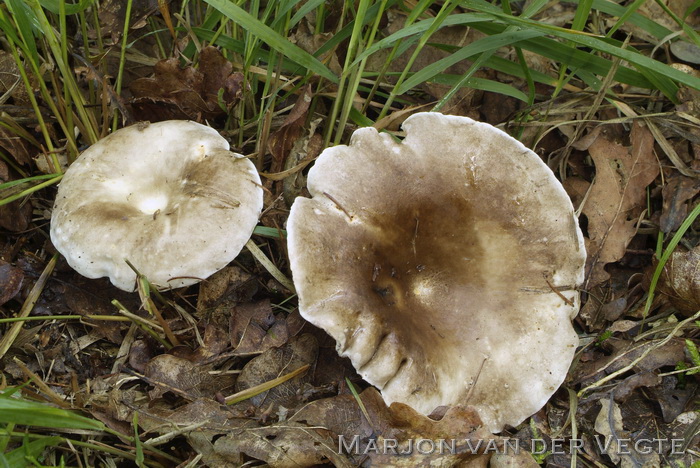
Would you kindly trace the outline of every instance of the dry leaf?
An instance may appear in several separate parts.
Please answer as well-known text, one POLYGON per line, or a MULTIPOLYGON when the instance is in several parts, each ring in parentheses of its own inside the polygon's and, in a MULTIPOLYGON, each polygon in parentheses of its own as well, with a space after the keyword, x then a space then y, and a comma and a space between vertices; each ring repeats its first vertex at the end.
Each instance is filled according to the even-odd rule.
POLYGON ((684 387, 679 387, 677 376, 665 376, 660 386, 650 388, 650 394, 656 401, 661 409, 664 421, 668 423, 672 422, 681 414, 685 411, 692 398, 697 398, 698 384, 687 383, 684 387))
POLYGON ((163 354, 155 357, 148 362, 145 369, 144 375, 150 379, 150 383, 154 384, 154 388, 149 394, 151 399, 160 398, 165 392, 172 391, 180 396, 184 395, 194 399, 201 395, 200 386, 205 377, 205 371, 195 364, 186 359, 167 354, 163 354))
POLYGON ((0 263, 0 305, 4 304, 13 298, 21 289, 24 278, 24 273, 21 269, 4 262, 0 263))
MULTIPOLYGON (((27 230, 32 214, 32 205, 24 199, 20 199, 0 206, 0 228, 15 232, 27 230)), ((11 175, 10 170, 5 162, 0 159, 0 183, 8 182, 16 179, 11 175)), ((17 186, 13 190, 17 191, 25 188, 21 186, 17 186)), ((3 198, 15 193, 0 194, 3 198)))
POLYGON ((534 459, 531 454, 525 451, 521 451, 517 453, 496 453, 492 456, 489 464, 489 468, 537 468, 540 466, 534 459))
POLYGON ((155 77, 149 78, 141 78, 131 82, 130 89, 134 96, 131 102, 136 120, 160 121, 174 119, 189 119, 200 121, 211 119, 224 115, 240 98, 242 91, 243 75, 239 72, 233 72, 233 66, 215 47, 209 46, 201 50, 198 70, 190 66, 181 69, 178 57, 159 61, 154 68, 155 77))
POLYGON ((663 199, 662 213, 660 219, 660 228, 662 232, 667 233, 677 230, 687 216, 688 210, 688 201, 700 192, 700 180, 688 177, 675 173, 667 178, 667 182, 664 186, 662 191, 663 199))
POLYGON ((335 451, 334 447, 328 443, 328 438, 320 428, 310 428, 305 425, 286 422, 279 425, 246 429, 229 436, 217 439, 213 448, 217 455, 227 461, 232 461, 244 454, 251 458, 264 461, 269 466, 275 468, 289 468, 310 467, 327 463, 332 460, 334 466, 342 468, 349 468, 353 466, 335 451))
POLYGON ((689 251, 680 245, 671 255, 664 268, 658 283, 656 291, 666 295, 674 306, 680 311, 690 315, 700 310, 700 246, 689 251))
POLYGON ((654 387, 662 383, 662 378, 653 372, 643 371, 644 372, 634 374, 624 379, 620 384, 616 386, 614 394, 615 401, 620 402, 624 402, 632 393, 636 389, 640 387, 654 387))
POLYGON ((282 346, 287 342, 289 335, 284 315, 281 313, 274 315, 268 298, 263 301, 236 306, 230 319, 229 328, 230 343, 237 354, 260 353, 274 347, 282 346))
POLYGON ((596 168, 596 176, 583 209, 583 214, 587 215, 589 236, 587 269, 588 275, 586 287, 590 288, 608 279, 610 275, 604 269, 606 264, 620 260, 624 255, 628 244, 636 232, 636 224, 646 202, 646 187, 659 175, 659 166, 653 152, 653 136, 646 126, 636 121, 632 124, 631 147, 625 147, 600 135, 590 147, 589 151, 596 168))
MULTIPOLYGON (((8 52, 4 51, 0 51, 0 94, 3 100, 0 104, 4 104, 4 100, 10 97, 13 99, 13 104, 17 106, 22 106, 30 103, 27 91, 23 83, 19 68, 12 55, 8 52)), ((29 79, 33 86, 36 86, 36 79, 34 73, 27 73, 29 79)))
POLYGON ((230 345, 230 339, 227 330, 214 323, 206 323, 205 329, 202 338, 202 346, 200 346, 191 353, 188 359, 194 362, 200 363, 208 362, 214 357, 219 355, 227 350, 230 345))
POLYGON ((221 305, 228 309, 232 304, 251 302, 253 295, 258 291, 257 278, 236 266, 229 266, 217 272, 201 283, 197 303, 197 309, 199 313, 204 312, 211 308, 221 305))
POLYGON ((270 136, 269 142, 270 150, 274 159, 270 172, 280 172, 284 166, 287 156, 295 143, 302 134, 304 125, 313 95, 311 85, 308 85, 302 89, 294 106, 285 119, 281 127, 270 136))
MULTIPOLYGON (((605 345, 613 347, 612 353, 608 356, 602 357, 591 362, 582 362, 575 371, 574 381, 577 383, 594 381, 604 375, 613 373, 627 366, 638 358, 644 353, 657 346, 660 340, 650 340, 638 343, 626 340, 612 338, 605 341, 605 345)), ((665 366, 674 366, 679 362, 684 360, 685 342, 681 339, 673 339, 664 345, 650 351, 635 367, 635 372, 651 372, 665 366)))
MULTIPOLYGON (((30 153, 29 146, 25 140, 15 134, 0 126, 0 147, 4 149, 17 163, 23 166, 29 165, 32 160, 32 156, 30 153)), ((2 75, 2 71, 0 69, 0 76, 2 75)))
POLYGON ((479 455, 472 452, 482 453, 488 447, 500 447, 499 439, 484 428, 475 410, 471 407, 450 407, 441 419, 433 420, 400 403, 394 403, 388 408, 377 390, 371 386, 359 396, 369 416, 369 422, 360 409, 357 401, 350 395, 342 395, 329 399, 315 401, 309 404, 291 418, 291 420, 329 429, 334 436, 333 444, 338 450, 347 453, 356 465, 363 462, 368 466, 416 467, 443 466, 484 467, 490 455, 479 455), (420 440, 424 447, 415 447, 420 440), (396 452, 401 452, 406 455, 397 456, 396 452), (443 450, 438 450, 442 443, 443 450))
POLYGON ((603 437, 596 437, 596 444, 598 449, 603 453, 607 454, 614 463, 619 463, 622 468, 652 468, 660 466, 660 462, 658 453, 645 453, 635 450, 634 441, 623 429, 622 415, 619 406, 610 399, 600 399, 602 407, 595 421, 595 431, 603 437))
MULTIPOLYGON (((315 338, 309 334, 304 334, 289 341, 288 345, 278 348, 271 348, 247 363, 242 370, 236 383, 236 393, 267 382, 296 370, 307 364, 312 366, 315 364, 318 352, 318 344, 315 338)), ((240 405, 248 405, 252 404, 258 407, 274 407, 281 405, 288 407, 294 407, 298 402, 299 397, 297 393, 303 384, 310 381, 313 373, 311 370, 305 373, 244 401, 240 405)))

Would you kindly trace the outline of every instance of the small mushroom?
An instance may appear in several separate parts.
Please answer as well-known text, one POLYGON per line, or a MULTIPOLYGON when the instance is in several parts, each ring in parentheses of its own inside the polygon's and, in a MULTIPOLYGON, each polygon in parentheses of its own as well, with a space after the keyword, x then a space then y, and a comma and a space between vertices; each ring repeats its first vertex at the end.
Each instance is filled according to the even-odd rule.
POLYGON ((475 405, 488 429, 499 433, 505 424, 516 425, 540 409, 564 380, 579 341, 571 323, 580 308, 577 287, 583 280, 585 259, 584 241, 570 200, 555 176, 537 155, 499 129, 467 118, 420 112, 405 120, 406 137, 401 144, 371 128, 358 129, 348 145, 326 149, 309 172, 308 188, 313 198, 296 198, 287 225, 290 262, 302 316, 334 337, 340 354, 349 358, 363 379, 380 388, 387 403, 401 401, 426 414, 443 405, 475 405))
POLYGON ((134 291, 136 275, 126 261, 127 259, 160 290, 193 284, 221 269, 236 257, 250 237, 259 217, 263 202, 259 176, 253 164, 241 155, 230 152, 228 142, 212 128, 190 121, 165 121, 152 124, 142 123, 116 131, 85 150, 66 172, 59 186, 51 221, 51 240, 72 268, 88 278, 108 276, 114 285, 126 291, 134 291))

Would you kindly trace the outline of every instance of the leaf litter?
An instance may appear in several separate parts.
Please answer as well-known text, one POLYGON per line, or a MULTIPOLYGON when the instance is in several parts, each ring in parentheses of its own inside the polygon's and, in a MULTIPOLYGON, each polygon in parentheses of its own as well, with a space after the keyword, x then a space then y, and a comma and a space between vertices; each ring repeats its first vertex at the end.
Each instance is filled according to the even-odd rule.
MULTIPOLYGON (((663 269, 651 315, 643 316, 643 300, 658 259, 656 231, 672 235, 698 203, 700 144, 697 89, 680 88, 677 107, 666 106, 667 115, 645 118, 647 96, 635 97, 636 90, 618 86, 614 91, 628 97, 637 119, 604 103, 596 112, 597 122, 581 122, 581 136, 569 129, 588 112, 592 97, 573 93, 547 102, 548 112, 540 114, 520 101, 495 93, 463 90, 448 104, 450 110, 498 123, 508 120, 534 143, 535 149, 555 166, 560 148, 569 143, 572 148, 561 175, 582 217, 589 255, 586 301, 578 322, 582 348, 562 389, 526 423, 497 436, 485 432, 472 408, 452 407, 426 418, 402 404, 386 405, 377 391, 363 383, 347 361, 338 357, 332 340, 300 319, 295 301, 250 254, 244 253, 232 265, 200 285, 153 298, 178 343, 169 343, 160 323, 142 308, 139 299, 122 293, 101 280, 84 280, 60 261, 32 309, 31 317, 48 319, 23 326, 0 358, 0 389, 23 384, 23 396, 81 410, 115 431, 110 441, 132 448, 135 428, 148 454, 161 446, 180 460, 215 466, 266 464, 273 466, 518 466, 570 466, 576 454, 579 466, 690 466, 698 461, 698 374, 683 371, 694 365, 686 340, 698 343, 700 333, 694 319, 679 329, 677 325, 698 311, 699 291, 698 223, 694 223, 663 269), (667 444, 649 453, 625 454, 619 443, 653 439, 682 440, 686 451, 676 455, 667 444), (514 439, 531 449, 541 440, 549 450, 519 459, 494 454, 514 439), (396 456, 418 440, 430 445, 455 440, 455 450, 396 456), (583 441, 580 452, 552 450, 557 439, 583 441), (230 405, 226 398, 253 390, 251 396, 230 405), (522 111, 541 120, 517 119, 522 111), (607 377, 605 384, 577 393, 607 377)), ((137 120, 190 119, 215 122, 217 130, 255 92, 218 48, 205 46, 194 62, 177 55, 151 62, 147 75, 128 82, 122 98, 137 120)), ((260 168, 269 175, 264 226, 280 231, 293 198, 304 192, 304 169, 319 153, 329 103, 313 82, 294 91, 271 118, 264 147, 240 139, 241 151, 261 155, 260 168)), ((46 190, 0 208, 0 225, 4 228, 0 269, 0 319, 19 315, 40 277, 52 248, 43 235, 54 192, 46 190)), ((3 53, 0 57, 1 81, 11 122, 37 138, 36 118, 28 109, 26 89, 16 85, 20 69, 3 53)), ((0 145, 11 163, 0 161, 2 183, 20 178, 12 164, 27 172, 47 153, 2 127, 0 145)), ((417 62, 417 70, 450 54, 446 52, 474 40, 474 30, 453 26, 441 31, 417 62)), ((382 125, 393 131, 405 117, 444 96, 445 84, 430 82, 389 113, 382 125)), ((119 43, 124 13, 117 2, 103 2, 101 33, 111 46, 119 43)), ((293 39, 313 53, 334 35, 316 33, 315 17, 303 18, 293 39)), ((265 252, 283 272, 288 271, 282 238, 255 238, 265 252)), ((565 2, 542 13, 541 18, 566 25, 576 13, 565 2)), ((393 11, 383 25, 386 35, 401 29, 406 12, 393 11)), ((138 2, 138 30, 157 9, 153 2, 138 2)), ((340 74, 343 47, 325 53, 325 61, 340 74)), ((538 64, 526 53, 530 67, 551 74, 551 60, 538 64)), ((390 74, 401 70, 413 49, 386 68, 390 74)), ((639 13, 655 18, 661 14, 646 3, 639 13)), ((644 30, 628 29, 637 39, 653 40, 644 30)), ((368 70, 382 70, 384 56, 379 54, 368 70)), ((8 337, 13 323, 0 323, 0 337, 8 337)), ((111 74, 96 75, 89 82, 107 84, 111 74)), ((525 80, 508 77, 508 83, 525 90, 525 80)), ((453 73, 464 73, 470 63, 457 63, 453 73)), ((490 70, 478 77, 506 80, 490 70)), ((664 11, 665 27, 677 30, 664 11)), ((549 96, 552 90, 538 83, 538 90, 549 96)))

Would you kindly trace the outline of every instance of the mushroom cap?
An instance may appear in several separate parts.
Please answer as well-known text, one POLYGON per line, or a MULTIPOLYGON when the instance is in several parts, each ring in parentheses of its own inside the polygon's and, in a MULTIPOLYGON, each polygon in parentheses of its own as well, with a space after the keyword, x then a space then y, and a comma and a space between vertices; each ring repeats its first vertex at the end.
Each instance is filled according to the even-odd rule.
POLYGON ((539 157, 516 140, 492 126, 468 118, 431 113, 417 113, 402 124, 407 135, 402 144, 370 127, 355 131, 349 145, 326 148, 309 173, 307 185, 313 198, 296 198, 287 223, 289 256, 302 316, 334 337, 339 354, 348 357, 363 379, 380 388, 387 403, 400 401, 427 415, 440 405, 475 405, 488 429, 498 433, 505 424, 516 425, 540 409, 564 380, 579 341, 571 323, 580 308, 577 287, 583 280, 585 257, 583 238, 570 200, 560 183, 539 157))
POLYGON ((191 121, 166 121, 152 124, 143 123, 118 130, 85 150, 67 170, 59 186, 51 221, 51 240, 72 268, 88 278, 108 276, 114 285, 126 291, 134 291, 136 276, 125 260, 129 261, 159 289, 175 288, 195 283, 221 269, 236 257, 250 237, 261 212, 263 200, 259 176, 253 164, 241 155, 230 152, 228 142, 212 128, 191 121))

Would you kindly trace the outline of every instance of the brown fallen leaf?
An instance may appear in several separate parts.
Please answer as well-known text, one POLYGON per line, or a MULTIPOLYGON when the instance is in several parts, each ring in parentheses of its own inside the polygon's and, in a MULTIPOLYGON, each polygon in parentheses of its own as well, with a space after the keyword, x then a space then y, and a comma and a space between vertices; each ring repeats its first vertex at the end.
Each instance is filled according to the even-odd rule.
MULTIPOLYGON (((0 51, 0 95, 5 99, 11 97, 14 105, 22 106, 30 103, 27 91, 22 81, 20 70, 12 55, 8 52, 4 51, 0 51)), ((33 73, 26 73, 31 82, 32 86, 36 86, 36 79, 33 73)))
POLYGON ((286 159, 284 169, 282 172, 275 174, 262 174, 267 178, 271 178, 275 181, 278 177, 282 177, 283 183, 283 197, 288 207, 291 206, 294 200, 298 196, 308 196, 308 192, 306 186, 306 176, 303 171, 304 168, 318 157, 324 148, 322 136, 316 132, 317 126, 321 123, 321 119, 317 119, 309 123, 309 128, 306 135, 296 140, 289 153, 286 159))
MULTIPOLYGON (((656 289, 657 293, 664 294, 670 301, 672 305, 685 314, 691 315, 700 309, 700 245, 690 251, 679 245, 672 254, 664 267, 656 289)), ((648 272, 649 277, 653 274, 654 264, 648 272)))
POLYGON ((257 278, 236 266, 229 266, 215 273, 200 284, 199 293, 197 301, 197 311, 200 313, 206 313, 210 309, 222 305, 227 309, 230 308, 230 304, 246 303, 251 301, 253 296, 258 290, 257 278))
POLYGON ((660 466, 659 454, 654 452, 646 453, 642 450, 635 450, 634 441, 628 433, 624 431, 622 414, 617 404, 612 399, 600 399, 601 409, 595 421, 595 431, 603 437, 596 437, 596 445, 600 452, 609 456, 613 463, 618 464, 622 467, 628 467, 651 468, 660 466))
POLYGON ((160 398, 165 392, 172 391, 181 396, 185 396, 192 400, 201 396, 201 392, 200 385, 205 377, 205 371, 195 364, 186 359, 167 354, 163 354, 154 357, 146 364, 144 374, 154 386, 153 390, 148 393, 151 399, 160 398))
POLYGON ((212 45, 201 50, 198 70, 191 66, 181 68, 178 57, 159 61, 154 67, 154 77, 134 80, 129 87, 134 97, 130 102, 136 120, 147 120, 153 122, 174 119, 192 119, 200 122, 213 119, 226 114, 230 108, 238 102, 242 93, 243 74, 233 71, 233 65, 212 45))
POLYGON ((662 383, 662 378, 654 372, 644 371, 639 373, 636 373, 626 378, 615 388, 614 396, 616 402, 624 402, 632 393, 635 389, 642 387, 654 387, 662 383))
POLYGON ((269 147, 273 157, 273 163, 269 172, 280 172, 284 166, 287 156, 295 143, 301 136, 313 95, 312 90, 312 86, 309 84, 302 89, 292 109, 285 119, 281 127, 271 134, 269 140, 269 147))
POLYGON ((227 330, 214 323, 206 323, 202 337, 202 345, 198 347, 185 358, 200 364, 210 362, 215 357, 225 352, 230 347, 230 339, 227 330))
POLYGON ((536 462, 531 454, 525 451, 520 451, 516 453, 494 453, 491 458, 489 465, 489 468, 538 468, 539 464, 536 462))
POLYGON ((662 191, 663 200, 662 211, 660 219, 660 228, 662 232, 667 233, 677 230, 688 214, 688 201, 700 192, 700 180, 682 175, 682 174, 675 173, 668 177, 662 191))
POLYGON ((207 452, 206 458, 220 463, 232 463, 249 457, 279 468, 307 466, 331 462, 337 467, 365 466, 388 467, 427 467, 431 466, 476 468, 486 467, 491 454, 481 454, 490 446, 503 448, 498 438, 484 429, 475 411, 470 408, 449 408, 440 420, 433 420, 416 412, 406 405, 396 404, 387 407, 377 389, 369 388, 359 396, 369 416, 371 424, 363 415, 355 397, 346 394, 309 403, 287 420, 265 427, 257 427, 247 424, 239 430, 229 430, 226 436, 218 438, 212 445, 200 444, 207 452), (429 450, 429 446, 442 447, 442 449, 429 450))
POLYGON ((149 341, 145 340, 137 340, 132 343, 129 349, 128 362, 130 367, 142 373, 145 372, 146 367, 155 354, 149 341))
MULTIPOLYGON (((106 279, 88 279, 70 270, 65 280, 57 286, 57 293, 62 297, 71 313, 84 316, 91 315, 114 315, 116 311, 111 301, 116 299, 130 310, 137 310, 139 306, 138 297, 112 287, 106 279)), ((116 344, 120 344, 123 339, 123 333, 128 329, 129 325, 123 322, 95 321, 92 325, 92 330, 100 336, 116 344)))
POLYGON ((272 310, 269 299, 254 303, 242 304, 235 307, 229 321, 229 333, 231 344, 236 354, 260 353, 274 347, 284 346, 290 336, 285 319, 284 314, 280 313, 275 315, 272 310))
MULTIPOLYGON (((0 126, 0 147, 4 149, 18 164, 25 166, 29 165, 31 163, 33 156, 33 152, 31 155, 29 146, 25 140, 15 134, 0 126)), ((0 69, 0 76, 2 73, 0 69)))
POLYGON ((217 455, 227 461, 234 460, 244 454, 247 457, 263 461, 273 468, 289 468, 310 467, 328 463, 332 461, 334 466, 341 468, 349 468, 354 466, 345 460, 328 442, 328 438, 321 428, 311 428, 305 425, 291 422, 285 422, 281 424, 265 427, 252 428, 237 432, 230 436, 219 438, 214 443, 214 450, 217 455))
POLYGON ((687 383, 684 387, 678 386, 678 380, 676 376, 664 376, 661 385, 656 387, 650 388, 650 394, 659 406, 662 412, 663 420, 668 423, 672 422, 681 414, 685 411, 691 399, 697 397, 698 383, 687 383))
POLYGON ((607 264, 620 260, 624 255, 628 244, 636 232, 636 224, 645 204, 646 187, 659 175, 659 165, 653 153, 654 138, 646 126, 640 122, 632 123, 631 147, 626 147, 609 140, 603 135, 599 136, 588 149, 595 164, 596 176, 583 209, 583 214, 587 215, 589 232, 586 290, 607 280, 610 276, 604 269, 607 264))
POLYGON ((17 295, 21 289, 24 278, 24 272, 19 268, 13 266, 5 262, 0 262, 0 305, 3 305, 17 295))
MULTIPOLYGON (((305 365, 314 366, 318 352, 318 344, 316 338, 309 334, 304 334, 290 340, 286 345, 278 348, 271 348, 254 358, 245 365, 238 378, 235 389, 237 393, 247 389, 267 382, 296 370, 305 365)), ((288 408, 297 406, 300 397, 298 392, 304 384, 310 382, 313 372, 309 371, 277 386, 240 403, 239 405, 271 408, 274 413, 276 407, 281 405, 288 408)))
MULTIPOLYGON (((28 229, 32 213, 32 205, 25 199, 16 200, 10 203, 6 204, 0 206, 0 228, 15 232, 24 231, 28 229)), ((10 171, 4 161, 0 161, 0 183, 12 181, 16 178, 10 175, 10 171)), ((26 187, 20 186, 13 187, 13 191, 19 191, 26 187)), ((1 197, 9 196, 15 193, 5 193, 1 197)))
MULTIPOLYGON (((121 35, 124 27, 124 21, 126 10, 126 3, 120 0, 105 0, 100 3, 98 10, 100 28, 102 37, 110 37, 112 42, 116 43, 121 35)), ((148 16, 156 11, 160 2, 168 3, 172 0, 132 0, 130 25, 134 30, 144 23, 144 17, 148 16)))
POLYGON ((684 360, 685 342, 681 339, 673 339, 663 345, 659 346, 660 340, 650 340, 637 343, 627 340, 610 338, 604 343, 613 348, 612 353, 608 356, 600 358, 594 361, 581 363, 579 367, 575 370, 574 381, 578 383, 594 381, 607 374, 613 373, 629 365, 646 352, 648 353, 635 367, 635 372, 651 372, 665 366, 674 366, 679 362, 684 360))
MULTIPOLYGON (((333 33, 315 33, 315 24, 311 24, 309 20, 306 18, 300 22, 294 33, 290 37, 290 41, 294 43, 302 49, 309 53, 314 54, 328 41, 334 37, 333 33)), ((340 76, 343 71, 343 67, 340 63, 336 49, 336 47, 318 56, 319 60, 327 64, 332 73, 340 76)))
POLYGON ((394 403, 388 407, 377 390, 371 387, 361 393, 360 398, 366 410, 369 420, 363 414, 353 395, 343 395, 310 403, 289 419, 293 422, 303 422, 311 426, 327 428, 335 436, 331 443, 340 452, 346 453, 355 465, 363 462, 368 466, 414 467, 442 466, 485 467, 490 455, 480 455, 489 447, 503 449, 499 438, 484 428, 475 410, 470 407, 450 407, 439 420, 431 419, 400 403, 394 403), (417 443, 425 445, 420 448, 417 443))

